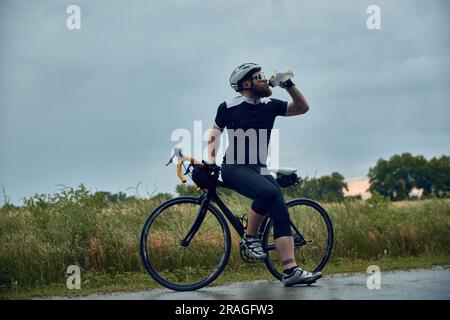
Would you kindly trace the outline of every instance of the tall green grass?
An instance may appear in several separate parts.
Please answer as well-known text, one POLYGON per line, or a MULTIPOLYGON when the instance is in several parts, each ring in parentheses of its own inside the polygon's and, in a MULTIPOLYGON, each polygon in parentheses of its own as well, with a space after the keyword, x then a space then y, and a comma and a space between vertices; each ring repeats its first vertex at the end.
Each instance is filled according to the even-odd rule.
POLYGON ((365 259, 430 255, 450 255, 450 200, 437 199, 418 201, 391 202, 379 197, 365 201, 346 202, 339 204, 328 204, 324 206, 330 214, 334 225, 335 237, 335 243, 333 251, 334 260, 342 258, 349 259, 365 259))
MULTIPOLYGON (((130 272, 145 272, 139 256, 139 240, 141 229, 149 213, 167 197, 155 197, 148 199, 130 199, 121 202, 108 204, 93 196, 82 184, 79 188, 66 188, 52 195, 36 195, 26 200, 22 207, 4 206, 0 211, 0 286, 9 288, 28 287, 64 282, 67 276, 66 272, 68 265, 79 265, 84 272, 90 271, 112 276, 119 273, 130 272)), ((387 257, 399 257, 427 255, 450 255, 450 200, 440 199, 409 202, 392 203, 376 196, 371 201, 354 201, 324 204, 333 222, 335 234, 335 242, 330 263, 338 264, 343 260, 356 259, 383 259, 387 257)), ((237 214, 244 214, 250 206, 250 200, 234 194, 224 199, 225 203, 237 214)), ((232 253, 226 269, 237 269, 244 263, 239 256, 238 237, 232 230, 233 244, 232 253)), ((184 268, 176 265, 176 260, 171 260, 172 268, 184 268)))

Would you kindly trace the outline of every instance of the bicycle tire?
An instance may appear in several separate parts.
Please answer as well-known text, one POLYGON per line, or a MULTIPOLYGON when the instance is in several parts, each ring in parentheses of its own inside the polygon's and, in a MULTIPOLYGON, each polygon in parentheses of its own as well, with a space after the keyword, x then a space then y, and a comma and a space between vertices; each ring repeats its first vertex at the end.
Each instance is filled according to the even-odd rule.
MULTIPOLYGON (((320 257, 317 257, 317 251, 316 249, 313 262, 312 255, 307 267, 302 266, 301 258, 305 259, 303 246, 308 246, 308 244, 300 245, 300 239, 295 240, 295 254, 296 260, 300 267, 309 268, 314 272, 322 271, 330 257, 333 248, 334 236, 333 226, 328 214, 323 207, 313 200, 301 198, 292 200, 286 203, 289 211, 291 221, 307 240, 311 238, 313 233, 318 240, 321 236, 311 232, 303 233, 302 230, 308 230, 303 226, 298 226, 298 222, 303 217, 299 215, 303 212, 305 217, 308 215, 321 222, 322 233, 326 233, 326 239, 321 241, 324 247, 320 252, 320 257)), ((277 255, 273 243, 269 243, 270 236, 273 231, 273 222, 268 218, 264 231, 262 241, 263 248, 268 254, 264 262, 267 268, 276 279, 282 280, 282 270, 280 262, 277 259, 277 255)), ((297 234, 290 226, 294 236, 297 234)))
MULTIPOLYGON (((185 230, 171 238, 172 235, 161 237, 163 233, 155 227, 152 231, 152 226, 157 225, 158 218, 165 214, 169 216, 170 208, 176 205, 189 204, 200 210, 201 202, 201 198, 191 197, 177 197, 163 203, 154 210, 147 219, 142 229, 140 241, 140 253, 143 264, 151 277, 160 284, 167 288, 177 291, 192 291, 203 287, 214 281, 221 273, 227 264, 231 250, 231 239, 229 227, 222 215, 216 208, 209 204, 205 219, 196 235, 189 246, 183 247, 179 240, 186 236, 185 230), (194 256, 190 260, 183 256, 184 248, 189 248, 197 239, 202 248, 211 247, 211 241, 204 241, 209 239, 203 239, 203 244, 201 242, 202 233, 207 227, 206 223, 211 224, 218 223, 216 227, 220 226, 223 238, 223 245, 223 251, 217 264, 212 267, 211 271, 205 271, 205 276, 200 276, 203 271, 204 265, 198 265, 206 262, 210 257, 203 262, 200 258, 195 258, 195 250, 192 249, 194 256), (169 278, 165 270, 159 270, 158 263, 161 264, 161 258, 166 258, 167 254, 158 256, 156 250, 157 244, 152 249, 152 244, 149 245, 149 235, 152 240, 152 232, 155 240, 160 242, 160 248, 169 243, 173 243, 173 249, 177 254, 183 252, 175 258, 181 258, 194 264, 201 269, 193 269, 189 266, 185 265, 181 266, 184 270, 193 270, 192 276, 201 278, 194 280, 192 284, 187 280, 182 280, 189 283, 179 283, 169 278), (179 247, 175 244, 178 242, 179 247)), ((176 268, 176 264, 170 262, 167 267, 171 267, 175 266, 172 272, 183 272, 176 268)), ((186 230, 190 229, 193 223, 186 222, 186 230)), ((159 225, 164 227, 170 224, 163 224, 160 220, 159 225)), ((175 221, 178 227, 184 224, 175 221)))

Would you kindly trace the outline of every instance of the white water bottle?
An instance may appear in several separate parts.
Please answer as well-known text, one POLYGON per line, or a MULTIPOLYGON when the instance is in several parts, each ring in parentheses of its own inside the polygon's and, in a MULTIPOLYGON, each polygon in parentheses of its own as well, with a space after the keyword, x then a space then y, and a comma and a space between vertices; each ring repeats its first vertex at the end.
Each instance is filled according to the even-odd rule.
POLYGON ((273 75, 269 80, 269 84, 273 87, 277 86, 282 86, 282 84, 293 77, 294 77, 294 74, 292 70, 290 69, 285 70, 287 71, 281 72, 276 72, 275 70, 273 75))

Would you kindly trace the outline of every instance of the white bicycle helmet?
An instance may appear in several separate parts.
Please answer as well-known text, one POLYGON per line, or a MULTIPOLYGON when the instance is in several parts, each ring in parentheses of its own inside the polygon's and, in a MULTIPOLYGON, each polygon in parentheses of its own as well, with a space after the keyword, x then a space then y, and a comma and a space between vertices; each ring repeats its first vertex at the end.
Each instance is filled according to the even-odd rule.
POLYGON ((261 70, 261 66, 255 63, 244 63, 240 65, 232 72, 232 73, 230 77, 230 85, 234 90, 238 92, 238 91, 242 90, 242 88, 240 82, 242 80, 250 73, 261 70))

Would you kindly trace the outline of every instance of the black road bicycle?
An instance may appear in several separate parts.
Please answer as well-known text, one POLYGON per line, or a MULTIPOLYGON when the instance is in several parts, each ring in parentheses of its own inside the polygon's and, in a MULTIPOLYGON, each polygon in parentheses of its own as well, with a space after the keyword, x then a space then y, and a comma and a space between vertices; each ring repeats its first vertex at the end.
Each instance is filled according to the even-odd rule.
MULTIPOLYGON (((239 243, 246 230, 246 215, 240 217, 236 215, 226 206, 217 193, 217 187, 227 187, 219 179, 220 167, 182 155, 181 149, 175 149, 175 153, 169 161, 168 165, 176 155, 178 159, 177 173, 182 183, 186 182, 185 175, 189 175, 202 193, 199 197, 183 196, 171 199, 163 203, 153 210, 144 224, 140 240, 140 254, 144 265, 151 277, 163 286, 176 291, 187 291, 196 290, 213 282, 223 271, 230 257, 232 244, 239 243), (230 231, 229 224, 235 229, 240 238, 232 238, 230 231), (187 168, 183 162, 189 162, 187 168), (182 174, 182 165, 186 171, 182 174), (228 219, 229 225, 224 218, 228 219)), ((321 271, 329 259, 333 245, 333 227, 327 212, 315 201, 303 198, 290 200, 286 204, 288 208, 295 249, 295 258, 300 267, 313 272, 321 271)), ((268 254, 264 262, 267 268, 276 279, 281 280, 282 274, 282 267, 275 250, 273 239, 273 222, 267 217, 262 224, 259 231, 263 249, 268 254)), ((281 187, 300 185, 303 180, 295 174, 296 169, 279 169, 274 172, 281 187)), ((247 262, 253 262, 241 247, 240 254, 242 259, 247 262)))

